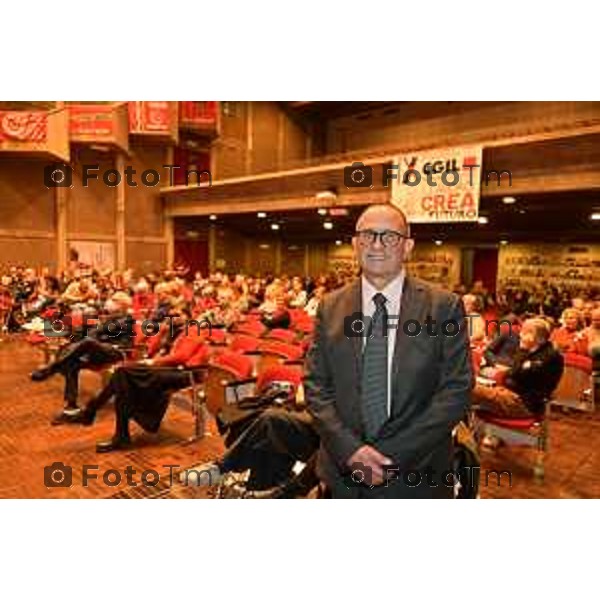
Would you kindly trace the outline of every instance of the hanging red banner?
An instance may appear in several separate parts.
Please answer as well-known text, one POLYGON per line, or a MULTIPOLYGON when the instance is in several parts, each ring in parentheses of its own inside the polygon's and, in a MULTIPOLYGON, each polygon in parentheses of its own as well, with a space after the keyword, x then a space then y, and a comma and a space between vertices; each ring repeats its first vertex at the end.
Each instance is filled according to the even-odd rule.
POLYGON ((172 128, 171 119, 171 112, 169 102, 151 101, 137 101, 133 102, 129 102, 129 113, 130 131, 133 133, 158 133, 169 134, 172 128))
POLYGON ((217 101, 182 101, 180 104, 180 119, 184 122, 202 124, 208 124, 216 122, 217 118, 217 101))
POLYGON ((111 105, 106 106, 98 105, 69 106, 69 128, 71 137, 84 136, 111 136, 114 132, 114 109, 111 105))
POLYGON ((4 141, 16 143, 41 142, 45 142, 47 138, 47 133, 48 113, 44 112, 11 111, 9 112, 0 112, 0 141, 4 141))

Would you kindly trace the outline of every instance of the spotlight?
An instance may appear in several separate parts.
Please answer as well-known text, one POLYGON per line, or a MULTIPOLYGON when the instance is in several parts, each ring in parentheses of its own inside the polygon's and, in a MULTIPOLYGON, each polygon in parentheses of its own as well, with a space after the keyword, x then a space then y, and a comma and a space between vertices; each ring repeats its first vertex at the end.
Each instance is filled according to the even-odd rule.
POLYGON ((440 246, 444 243, 443 242, 442 240, 435 240, 435 245, 440 246))
POLYGON ((506 245, 508 244, 508 240, 502 239, 504 240, 500 240, 500 244, 502 245, 506 245))
POLYGON ((274 230, 279 230, 280 228, 279 224, 275 223, 272 223, 271 225, 271 229, 274 230))
POLYGON ((329 200, 333 201, 337 198, 337 194, 334 192, 330 190, 325 190, 327 191, 323 191, 316 194, 315 197, 320 200, 329 200))
POLYGON ((516 203, 516 198, 506 196, 508 197, 503 197, 502 202, 505 204, 512 204, 516 203))
POLYGON ((324 229, 329 230, 333 229, 333 223, 328 221, 326 222, 324 222, 323 225, 324 229))
POLYGON ((342 240, 336 240, 335 244, 338 246, 341 246, 342 244, 342 240))
POLYGON ((257 215, 258 218, 266 218, 267 215, 266 212, 258 212, 257 215))
POLYGON ((596 221, 600 220, 600 213, 596 212, 590 215, 590 220, 596 221))
POLYGON ((213 221, 217 220, 217 215, 213 214, 212 213, 209 217, 209 219, 213 221))
POLYGON ((478 224, 483 225, 488 224, 489 221, 487 217, 483 216, 480 216, 478 219, 478 224))
POLYGON ((317 211, 320 216, 324 216, 327 215, 327 209, 323 208, 319 208, 318 211, 317 211))

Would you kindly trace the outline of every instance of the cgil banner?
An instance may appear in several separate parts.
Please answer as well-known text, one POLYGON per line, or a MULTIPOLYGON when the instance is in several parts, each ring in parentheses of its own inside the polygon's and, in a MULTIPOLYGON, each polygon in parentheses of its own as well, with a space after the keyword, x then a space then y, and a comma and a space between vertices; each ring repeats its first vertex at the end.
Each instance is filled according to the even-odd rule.
POLYGON ((416 153, 398 157, 395 164, 387 166, 387 176, 384 172, 384 180, 392 180, 392 203, 402 209, 411 223, 450 222, 477 221, 479 208, 482 152, 482 146, 471 146, 427 151, 422 154, 416 153))

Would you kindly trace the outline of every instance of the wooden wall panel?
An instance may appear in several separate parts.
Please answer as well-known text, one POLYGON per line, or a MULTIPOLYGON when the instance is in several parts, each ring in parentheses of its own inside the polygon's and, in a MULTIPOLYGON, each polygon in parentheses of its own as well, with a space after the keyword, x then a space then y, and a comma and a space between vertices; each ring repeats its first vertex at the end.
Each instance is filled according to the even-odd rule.
POLYGON ((81 234, 92 235, 96 234, 101 235, 116 234, 116 188, 107 186, 102 179, 102 174, 107 170, 116 168, 111 154, 102 153, 86 148, 81 147, 74 153, 73 166, 73 187, 69 191, 67 205, 67 232, 72 237, 77 237, 81 234), (98 175, 98 180, 89 180, 88 187, 83 187, 83 165, 99 165, 99 170, 92 172, 98 175))
POLYGON ((135 270, 139 274, 162 270, 166 264, 166 244, 162 243, 134 242, 127 242, 126 247, 127 265, 135 270))
POLYGON ((0 163, 0 229, 31 230, 53 232, 55 225, 55 214, 54 189, 48 189, 44 184, 43 176, 44 168, 50 163, 37 159, 22 158, 18 159, 1 158, 0 163))
POLYGON ((256 173, 274 171, 278 170, 278 161, 279 155, 278 144, 280 137, 280 127, 284 124, 280 119, 280 110, 274 102, 252 102, 252 142, 251 169, 252 173, 256 173))
POLYGON ((284 126, 283 139, 282 160, 281 169, 291 168, 302 166, 302 162, 307 158, 307 133, 295 122, 288 118, 284 118, 283 122, 284 126))
POLYGON ((126 236, 162 236, 164 231, 164 222, 162 202, 158 192, 160 187, 169 185, 169 170, 162 167, 167 163, 166 150, 164 146, 137 145, 130 147, 131 155, 125 159, 126 165, 131 165, 136 172, 131 178, 138 183, 137 187, 127 187, 125 205, 126 209, 125 216, 125 228, 126 236), (148 169, 155 169, 159 174, 161 179, 159 184, 155 187, 149 187, 142 184, 142 172, 148 169))
POLYGON ((6 237, 0 239, 0 269, 4 269, 13 265, 19 265, 36 268, 46 267, 56 271, 57 265, 56 261, 57 253, 56 241, 52 239, 13 239, 6 237))
POLYGON ((281 249, 281 272, 290 276, 304 276, 305 244, 291 244, 283 243, 281 249))

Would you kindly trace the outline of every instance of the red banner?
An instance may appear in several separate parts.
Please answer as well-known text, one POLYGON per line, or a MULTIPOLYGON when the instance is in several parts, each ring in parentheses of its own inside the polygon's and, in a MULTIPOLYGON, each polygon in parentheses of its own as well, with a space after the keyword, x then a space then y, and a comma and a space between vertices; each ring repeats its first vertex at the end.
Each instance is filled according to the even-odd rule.
POLYGON ((129 103, 129 117, 130 131, 134 133, 154 133, 169 134, 171 130, 171 115, 169 102, 153 101, 135 101, 129 103))
POLYGON ((69 127, 70 135, 75 137, 80 136, 111 136, 114 132, 114 108, 111 106, 93 106, 82 105, 78 106, 69 106, 69 127))
POLYGON ((208 124, 216 122, 217 118, 217 101, 182 101, 180 104, 180 120, 186 122, 208 124))
POLYGON ((45 142, 47 137, 48 114, 43 112, 10 111, 12 112, 0 112, 0 141, 21 142, 45 142))

